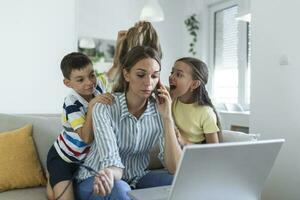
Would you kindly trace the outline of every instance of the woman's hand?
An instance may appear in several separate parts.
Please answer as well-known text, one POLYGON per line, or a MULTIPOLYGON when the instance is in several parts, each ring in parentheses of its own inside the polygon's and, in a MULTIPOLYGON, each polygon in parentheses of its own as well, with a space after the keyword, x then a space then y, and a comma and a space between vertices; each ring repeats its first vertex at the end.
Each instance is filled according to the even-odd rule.
POLYGON ((101 196, 105 196, 111 193, 112 190, 114 185, 114 177, 112 169, 108 168, 106 168, 104 169, 99 171, 98 173, 99 174, 95 176, 93 189, 94 193, 101 196))
POLYGON ((161 85, 160 88, 157 89, 158 93, 157 96, 158 96, 157 100, 158 108, 159 111, 163 118, 172 118, 172 114, 171 109, 172 101, 169 93, 165 86, 161 85), (164 101, 158 100, 158 98, 162 98, 163 100, 164 101))

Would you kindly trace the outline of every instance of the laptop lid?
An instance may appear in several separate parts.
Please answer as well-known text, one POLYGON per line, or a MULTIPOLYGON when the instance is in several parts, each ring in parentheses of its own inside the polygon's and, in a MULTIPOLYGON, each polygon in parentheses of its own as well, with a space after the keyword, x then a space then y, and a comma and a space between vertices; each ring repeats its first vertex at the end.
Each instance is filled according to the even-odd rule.
POLYGON ((177 171, 176 172, 170 192, 168 200, 197 200, 201 199, 210 200, 255 200, 259 198, 265 182, 269 174, 284 140, 285 139, 278 139, 274 140, 268 140, 245 142, 224 143, 218 144, 194 145, 189 145, 184 148, 182 157, 177 171))

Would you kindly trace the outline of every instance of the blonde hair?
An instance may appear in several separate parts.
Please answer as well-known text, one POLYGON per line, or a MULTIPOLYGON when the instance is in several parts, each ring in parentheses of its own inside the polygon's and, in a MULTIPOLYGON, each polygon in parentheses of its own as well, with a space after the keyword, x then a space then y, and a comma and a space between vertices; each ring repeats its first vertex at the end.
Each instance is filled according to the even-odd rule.
MULTIPOLYGON (((125 57, 128 52, 133 48, 137 46, 146 46, 150 47, 156 51, 160 59, 162 58, 162 54, 161 47, 160 45, 158 36, 156 31, 150 22, 138 22, 135 26, 131 27, 127 32, 125 37, 121 39, 119 43, 116 46, 116 52, 114 57, 114 61, 117 66, 118 64, 118 72, 116 77, 117 81, 120 77, 122 73, 122 68, 125 57)), ((112 91, 115 91, 116 86, 114 86, 112 91)))

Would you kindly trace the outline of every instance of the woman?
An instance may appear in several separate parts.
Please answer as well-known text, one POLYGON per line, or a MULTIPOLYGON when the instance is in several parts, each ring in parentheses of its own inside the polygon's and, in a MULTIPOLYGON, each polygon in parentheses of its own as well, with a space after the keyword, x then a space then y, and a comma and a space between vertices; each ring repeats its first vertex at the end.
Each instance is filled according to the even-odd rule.
POLYGON ((156 100, 152 97, 152 93, 159 81, 160 69, 161 71, 159 54, 153 48, 137 46, 130 50, 122 63, 122 70, 123 74, 119 78, 118 84, 113 95, 115 99, 115 103, 111 105, 96 104, 93 111, 93 115, 94 135, 95 141, 85 161, 85 165, 97 170, 99 175, 93 176, 87 169, 81 169, 78 176, 79 182, 77 189, 77 194, 80 199, 95 199, 99 200, 108 199, 130 199, 126 193, 133 188, 139 188, 152 187, 171 184, 173 176, 171 174, 175 173, 178 161, 181 155, 181 149, 177 141, 172 120, 171 105, 171 99, 165 87, 161 86, 158 90, 158 96, 165 100, 158 104, 156 100), (154 171, 150 172, 146 170, 149 163, 149 154, 151 149, 159 143, 160 151, 158 156, 168 171, 158 172, 154 171))

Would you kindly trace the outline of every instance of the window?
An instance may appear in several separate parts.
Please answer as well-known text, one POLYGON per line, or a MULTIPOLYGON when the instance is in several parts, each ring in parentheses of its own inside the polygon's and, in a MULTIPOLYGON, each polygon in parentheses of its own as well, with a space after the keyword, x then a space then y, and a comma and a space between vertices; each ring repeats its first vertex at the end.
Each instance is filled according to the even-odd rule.
POLYGON ((216 104, 231 105, 237 105, 240 109, 238 110, 248 110, 250 102, 250 57, 251 53, 250 44, 250 24, 246 22, 235 20, 238 13, 238 4, 234 1, 221 4, 214 5, 209 8, 210 18, 210 37, 211 35, 210 44, 210 65, 212 68, 212 83, 211 81, 212 96, 216 104))

